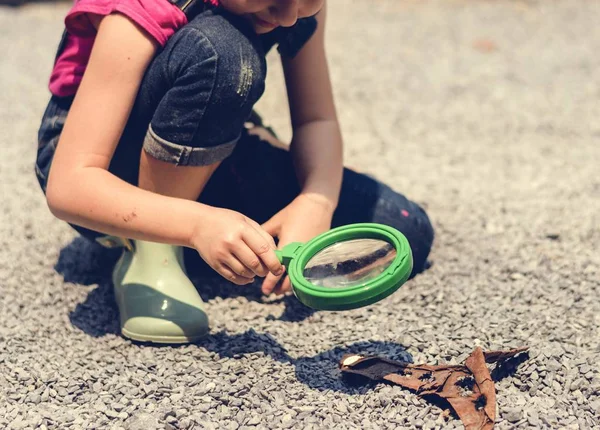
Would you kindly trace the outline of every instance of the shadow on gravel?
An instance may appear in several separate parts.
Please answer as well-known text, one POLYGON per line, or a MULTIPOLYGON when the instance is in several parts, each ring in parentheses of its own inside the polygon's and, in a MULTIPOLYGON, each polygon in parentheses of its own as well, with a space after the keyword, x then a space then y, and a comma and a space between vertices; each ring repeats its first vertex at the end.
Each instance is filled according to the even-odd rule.
MULTIPOLYGON (((89 335, 95 337, 119 333, 118 312, 114 298, 111 276, 113 267, 121 254, 121 249, 109 249, 81 237, 77 237, 68 245, 62 249, 54 269, 61 274, 66 282, 87 286, 99 285, 90 291, 85 301, 79 304, 70 314, 72 324, 89 335)), ((226 281, 212 270, 193 250, 186 249, 185 258, 189 276, 197 287, 203 300, 208 301, 218 297, 226 299, 242 296, 251 301, 264 303, 264 299, 260 291, 260 279, 254 286, 240 287, 226 281)), ((285 303, 285 309, 280 319, 292 322, 299 322, 313 314, 313 310, 304 306, 294 297, 284 297, 274 300, 269 303, 285 303)))
MULTIPOLYGON (((403 345, 390 342, 366 341, 342 347, 336 347, 313 356, 292 358, 278 341, 268 333, 260 334, 251 329, 242 334, 232 335, 225 333, 213 334, 196 344, 217 353, 222 357, 238 358, 242 355, 261 352, 278 361, 294 365, 298 380, 311 388, 321 390, 333 390, 356 394, 372 388, 376 383, 364 380, 350 380, 339 371, 338 363, 345 354, 354 353, 385 356, 391 359, 412 362, 412 357, 403 345)), ((118 312, 114 298, 111 277, 113 267, 120 255, 120 250, 108 249, 82 238, 78 237, 61 251, 54 270, 63 275, 65 281, 87 286, 97 285, 88 295, 85 301, 77 305, 69 316, 72 324, 90 336, 99 337, 109 334, 119 335, 118 312)), ((202 285, 200 293, 204 300, 209 300, 218 296, 223 298, 243 296, 250 300, 263 302, 259 288, 241 288, 223 281, 218 275, 211 273, 209 266, 194 263, 197 259, 189 259, 186 253, 186 263, 191 279, 198 285, 202 285)), ((292 322, 301 321, 314 313, 312 309, 305 307, 293 296, 278 299, 286 304, 285 310, 280 319, 292 322)), ((153 347, 174 347, 170 346, 153 345, 153 347)))
POLYGON ((523 363, 529 359, 529 352, 525 352, 518 355, 507 360, 498 362, 491 372, 491 376, 494 381, 497 382, 509 376, 514 375, 517 371, 519 366, 523 363))
POLYGON ((114 298, 111 276, 113 267, 120 255, 120 250, 114 249, 108 249, 81 237, 77 237, 67 246, 61 250, 58 260, 54 267, 57 272, 61 274, 66 282, 88 286, 97 284, 97 287, 90 291, 84 302, 77 305, 75 309, 69 315, 70 320, 73 325, 89 335, 95 337, 100 337, 109 334, 119 334, 118 312, 114 298))
POLYGON ((276 339, 268 333, 262 334, 251 329, 241 334, 232 335, 224 333, 219 333, 212 335, 196 344, 216 353, 221 357, 238 358, 246 354, 261 352, 277 361, 294 365, 297 379, 308 387, 322 391, 330 390, 342 392, 349 394, 359 394, 369 390, 379 383, 362 378, 355 378, 351 375, 343 375, 339 369, 339 363, 342 357, 347 354, 358 354, 384 356, 391 359, 412 363, 413 359, 404 346, 393 342, 369 341, 358 342, 347 346, 333 348, 312 356, 294 358, 290 356, 282 345, 278 343, 276 339))

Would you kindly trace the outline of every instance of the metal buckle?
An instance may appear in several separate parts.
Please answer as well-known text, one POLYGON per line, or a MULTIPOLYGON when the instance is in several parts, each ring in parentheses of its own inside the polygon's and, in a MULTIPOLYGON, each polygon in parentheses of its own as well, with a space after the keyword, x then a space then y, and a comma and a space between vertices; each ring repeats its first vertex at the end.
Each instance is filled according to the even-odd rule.
POLYGON ((169 0, 169 2, 177 7, 185 13, 187 9, 198 1, 204 1, 202 0, 169 0))

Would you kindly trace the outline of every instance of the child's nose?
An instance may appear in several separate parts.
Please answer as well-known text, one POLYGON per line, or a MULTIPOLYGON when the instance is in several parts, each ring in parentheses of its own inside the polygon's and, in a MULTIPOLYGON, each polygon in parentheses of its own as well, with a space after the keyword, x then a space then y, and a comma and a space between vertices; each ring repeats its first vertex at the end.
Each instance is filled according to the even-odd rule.
POLYGON ((273 7, 272 14, 277 20, 278 24, 284 27, 289 27, 293 26, 296 22, 298 17, 298 0, 278 0, 273 7))

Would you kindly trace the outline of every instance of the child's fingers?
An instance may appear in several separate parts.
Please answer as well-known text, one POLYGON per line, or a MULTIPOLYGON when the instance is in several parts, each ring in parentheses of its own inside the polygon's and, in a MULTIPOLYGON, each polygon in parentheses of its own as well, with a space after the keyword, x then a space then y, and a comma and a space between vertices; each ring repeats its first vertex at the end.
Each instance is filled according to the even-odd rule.
POLYGON ((248 221, 263 238, 269 242, 273 249, 276 249, 276 245, 274 240, 273 238, 274 234, 271 234, 271 232, 265 229, 259 224, 255 221, 251 219, 248 219, 248 221))
MULTIPOLYGON (((252 276, 256 275, 261 277, 265 277, 269 272, 269 270, 258 256, 244 243, 240 242, 233 250, 233 255, 239 260, 240 264, 243 264, 247 270, 252 272, 252 276)), ((238 272, 238 274, 245 276, 247 275, 238 272)))
POLYGON ((281 279, 282 275, 277 276, 272 274, 273 273, 269 273, 266 277, 262 285, 262 286, 261 290, 264 295, 268 295, 272 293, 275 288, 280 279, 281 279))
POLYGON ((255 280, 252 278, 244 277, 239 275, 226 265, 224 264, 217 264, 215 270, 222 276, 226 279, 237 285, 246 285, 251 283, 255 280))
POLYGON ((291 282, 289 276, 286 276, 284 280, 278 285, 274 288, 273 292, 278 295, 284 294, 292 289, 291 282))
POLYGON ((244 230, 243 237, 242 237, 244 241, 248 246, 262 261, 272 274, 279 274, 283 273, 283 267, 279 261, 274 251, 274 249, 268 241, 254 228, 249 228, 244 230))
POLYGON ((226 259, 221 262, 230 269, 236 274, 244 278, 250 279, 254 278, 255 274, 246 264, 238 259, 234 254, 230 254, 226 259))

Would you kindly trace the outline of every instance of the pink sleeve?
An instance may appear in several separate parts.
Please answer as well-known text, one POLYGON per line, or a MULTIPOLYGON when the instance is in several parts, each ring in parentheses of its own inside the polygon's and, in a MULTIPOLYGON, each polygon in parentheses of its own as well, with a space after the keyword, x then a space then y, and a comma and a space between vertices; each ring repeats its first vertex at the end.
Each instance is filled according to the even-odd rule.
POLYGON ((167 0, 76 0, 76 3, 65 18, 65 26, 70 33, 81 37, 92 37, 96 36, 96 30, 86 14, 90 13, 104 16, 116 12, 126 16, 142 28, 163 47, 175 31, 187 23, 187 18, 182 11, 167 0))

